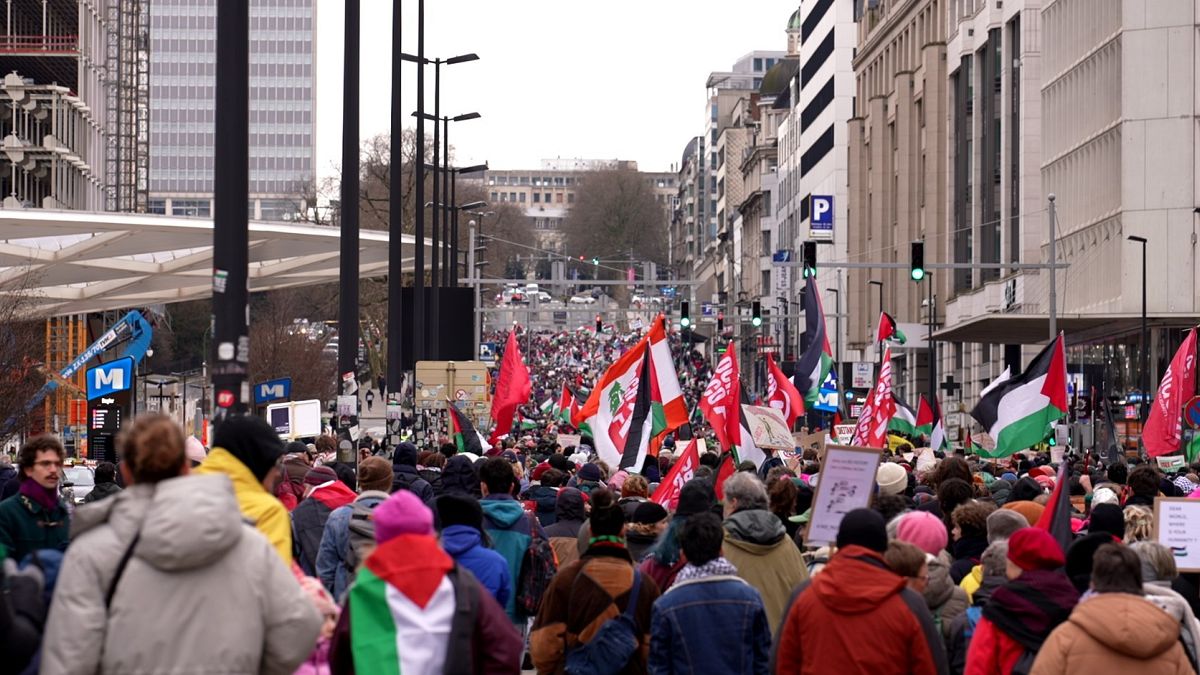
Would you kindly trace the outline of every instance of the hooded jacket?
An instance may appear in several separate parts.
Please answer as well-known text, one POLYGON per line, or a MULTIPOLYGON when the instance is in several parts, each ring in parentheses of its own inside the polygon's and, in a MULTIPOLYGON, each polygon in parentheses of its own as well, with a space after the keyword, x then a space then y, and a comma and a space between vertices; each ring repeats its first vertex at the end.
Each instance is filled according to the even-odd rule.
POLYGON ((441 536, 442 547, 459 565, 469 570, 495 599, 501 607, 506 606, 509 596, 513 593, 511 573, 504 557, 495 551, 483 546, 482 533, 474 527, 467 525, 450 525, 443 530, 441 536))
POLYGON ((316 562, 317 575, 336 600, 340 601, 353 580, 353 574, 347 563, 350 543, 349 528, 353 510, 353 503, 361 503, 373 509, 388 498, 388 493, 383 491, 369 490, 358 495, 351 504, 334 509, 326 521, 324 530, 322 534, 316 562))
POLYGON ((968 648, 965 671, 969 675, 1009 674, 1028 650, 1039 651, 1050 632, 1067 619, 1078 600, 1078 593, 1064 573, 1053 571, 1031 570, 1024 572, 1016 579, 996 589, 983 607, 983 615, 976 626, 968 648))
POLYGON ((573 488, 566 488, 559 493, 555 506, 555 522, 544 529, 554 550, 560 566, 576 561, 588 547, 588 541, 582 537, 590 537, 590 529, 584 527, 584 503, 582 493, 573 488), (584 533, 585 528, 589 531, 584 533))
POLYGON ((1070 618, 1051 633, 1039 652, 1031 673, 1037 675, 1128 673, 1142 672, 1168 675, 1194 673, 1179 638, 1180 626, 1177 620, 1141 596, 1123 593, 1102 593, 1080 603, 1071 614, 1070 618))
POLYGON ((1190 663, 1194 669, 1200 670, 1200 656, 1197 651, 1200 646, 1200 624, 1187 601, 1178 593, 1170 588, 1163 582, 1148 582, 1143 584, 1143 590, 1148 601, 1162 609, 1180 623, 1180 638, 1190 663))
POLYGON ((927 566, 928 582, 923 595, 935 623, 944 638, 949 640, 951 633, 951 625, 966 609, 969 603, 966 591, 953 583, 945 556, 939 556, 928 560, 927 566))
POLYGON ((102 673, 290 673, 311 653, 323 619, 265 537, 243 522, 230 481, 225 475, 183 476, 154 484, 134 485, 117 496, 77 509, 73 525, 74 542, 61 568, 43 644, 42 672, 64 675, 102 673), (105 598, 119 563, 137 535, 136 543, 106 612, 105 598))
POLYGON ((480 482, 476 472, 469 458, 462 455, 455 455, 447 460, 446 464, 442 471, 442 494, 455 494, 480 497, 480 482))
POLYGON ((777 637, 772 672, 779 674, 870 673, 890 673, 901 672, 928 675, 946 672, 944 648, 922 599, 906 587, 904 579, 889 570, 878 552, 851 544, 841 549, 811 582, 801 585, 793 598, 777 637))
MULTIPOLYGON (((508 495, 490 495, 479 501, 483 511, 485 529, 492 541, 492 548, 504 558, 508 566, 510 576, 514 584, 520 579, 522 564, 531 541, 535 519, 528 516, 520 503, 508 495)), ((523 622, 526 617, 518 615, 515 600, 516 593, 511 593, 505 605, 506 612, 514 622, 523 622)), ((540 536, 545 536, 538 525, 540 536)))
POLYGON ((101 483, 97 483, 93 488, 83 499, 83 503, 90 503, 111 496, 120 492, 121 488, 114 482, 105 482, 101 483))
POLYGON ((294 555, 302 570, 309 576, 317 576, 317 559, 326 522, 333 510, 351 503, 356 499, 356 493, 338 480, 334 480, 315 489, 295 507, 291 514, 293 530, 294 555))
POLYGON ((556 522, 556 508, 558 489, 537 484, 531 486, 521 494, 521 499, 535 512, 540 524, 544 527, 550 526, 556 522))
POLYGON ((777 634, 788 600, 797 586, 808 579, 808 572, 800 551, 787 536, 784 526, 774 514, 762 509, 749 509, 732 514, 725 522, 726 535, 724 550, 725 557, 738 569, 738 576, 760 592, 772 634, 777 634))
POLYGON ((400 443, 396 448, 393 460, 393 477, 392 492, 403 489, 413 492, 428 507, 436 512, 434 501, 436 497, 433 488, 428 481, 420 477, 416 469, 417 450, 412 443, 400 443))
POLYGON ((230 479, 242 516, 248 520, 269 540, 285 563, 290 566, 292 559, 292 537, 289 515, 282 503, 263 487, 248 467, 226 450, 222 448, 214 448, 202 464, 193 470, 193 474, 206 475, 223 474, 230 479))

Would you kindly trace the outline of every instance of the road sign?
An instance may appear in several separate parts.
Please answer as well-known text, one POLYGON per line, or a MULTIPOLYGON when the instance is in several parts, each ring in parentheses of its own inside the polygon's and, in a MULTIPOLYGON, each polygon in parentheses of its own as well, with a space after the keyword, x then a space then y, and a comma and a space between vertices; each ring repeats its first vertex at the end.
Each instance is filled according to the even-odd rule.
POLYGON ((459 388, 455 392, 455 401, 467 401, 469 393, 464 389, 459 388))
POLYGON ((118 392, 131 389, 133 385, 134 362, 132 358, 126 357, 91 368, 87 372, 87 391, 88 399, 92 400, 118 392))
POLYGON ((830 240, 834 238, 834 197, 830 195, 812 195, 810 205, 810 239, 830 240))
POLYGON ((254 390, 255 403, 258 405, 264 405, 270 402, 278 400, 284 400, 290 398, 290 391, 292 384, 291 378, 282 378, 264 382, 255 385, 254 390))
POLYGON ((1195 429, 1200 427, 1200 396, 1196 396, 1189 400, 1184 409, 1185 413, 1184 415, 1190 426, 1195 429))

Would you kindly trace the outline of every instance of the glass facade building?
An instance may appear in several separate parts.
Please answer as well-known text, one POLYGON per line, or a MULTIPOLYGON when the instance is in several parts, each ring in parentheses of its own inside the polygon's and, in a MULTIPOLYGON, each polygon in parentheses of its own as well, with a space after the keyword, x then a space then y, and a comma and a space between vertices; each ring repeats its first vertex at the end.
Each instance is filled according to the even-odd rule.
MULTIPOLYGON (((303 197, 312 193, 315 171, 315 0, 250 0, 250 217, 265 220, 284 220, 299 211, 303 197)), ((182 216, 212 216, 214 129, 216 0, 156 0, 151 17, 151 75, 150 212, 182 216)))

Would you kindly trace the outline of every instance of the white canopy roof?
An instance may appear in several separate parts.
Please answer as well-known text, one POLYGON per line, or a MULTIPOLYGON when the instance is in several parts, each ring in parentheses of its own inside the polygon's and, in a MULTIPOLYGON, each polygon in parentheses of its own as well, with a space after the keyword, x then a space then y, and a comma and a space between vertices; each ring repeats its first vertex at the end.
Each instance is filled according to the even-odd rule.
MULTIPOLYGON (((58 315, 90 312, 191 300, 211 296, 213 223, 209 219, 140 214, 0 209, 0 294, 30 292, 39 313, 58 315), (32 270, 31 283, 25 281, 26 272, 32 270)), ((318 284, 339 279, 339 231, 336 227, 269 222, 250 222, 249 283, 252 291, 318 284)), ((360 236, 360 276, 377 276, 387 274, 388 232, 363 229, 360 236)), ((405 234, 404 270, 412 271, 414 237, 405 234)))

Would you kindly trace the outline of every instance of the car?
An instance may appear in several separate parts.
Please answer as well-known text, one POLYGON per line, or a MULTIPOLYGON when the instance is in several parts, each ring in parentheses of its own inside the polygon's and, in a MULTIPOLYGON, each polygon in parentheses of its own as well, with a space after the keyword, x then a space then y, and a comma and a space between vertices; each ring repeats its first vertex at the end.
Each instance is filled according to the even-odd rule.
POLYGON ((91 468, 81 465, 63 467, 63 475, 59 490, 62 498, 70 503, 76 504, 83 503, 83 499, 95 488, 94 472, 91 468))
POLYGON ((579 304, 590 305, 596 303, 596 298, 590 295, 574 295, 567 301, 571 304, 579 304))

